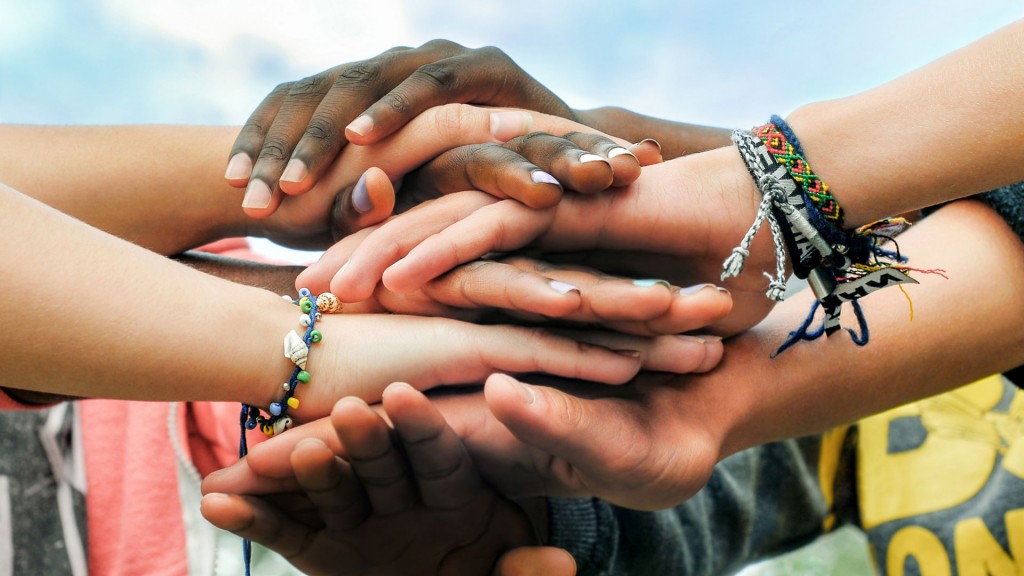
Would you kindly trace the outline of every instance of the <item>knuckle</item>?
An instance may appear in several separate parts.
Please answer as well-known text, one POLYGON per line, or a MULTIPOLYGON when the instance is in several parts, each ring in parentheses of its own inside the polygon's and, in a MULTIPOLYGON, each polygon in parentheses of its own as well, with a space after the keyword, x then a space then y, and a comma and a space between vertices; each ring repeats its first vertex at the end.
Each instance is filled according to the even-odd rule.
POLYGON ((384 105, 397 114, 403 115, 409 112, 412 108, 412 103, 408 96, 401 92, 396 91, 392 91, 384 97, 383 102, 384 105))
POLYGON ((294 97, 303 97, 320 96, 326 93, 330 84, 327 77, 321 74, 316 74, 299 80, 293 83, 288 92, 288 95, 294 97))
POLYGON ((435 127, 438 132, 442 134, 455 135, 462 134, 464 127, 469 125, 472 111, 468 106, 461 104, 447 104, 438 108, 435 117, 435 127))
POLYGON ((420 49, 428 51, 435 51, 449 54, 457 52, 466 51, 465 47, 453 41, 445 39, 433 39, 420 46, 420 49))
POLYGON ((276 138, 272 138, 265 141, 259 155, 259 160, 283 161, 289 157, 290 153, 290 147, 282 140, 276 138))
POLYGON ((514 61, 501 49, 495 46, 488 45, 474 50, 481 58, 490 61, 497 61, 503 64, 510 64, 515 66, 514 61))
POLYGON ((336 137, 337 131, 334 125, 329 119, 321 117, 313 117, 304 132, 304 136, 315 140, 328 141, 332 140, 336 137))
POLYGON ((421 66, 414 74, 415 77, 431 85, 446 91, 452 90, 457 82, 457 74, 453 67, 447 64, 440 62, 433 62, 421 66))
POLYGON ((336 84, 346 84, 365 85, 373 83, 381 76, 380 67, 376 64, 372 62, 359 62, 346 67, 345 69, 341 71, 336 81, 336 84))

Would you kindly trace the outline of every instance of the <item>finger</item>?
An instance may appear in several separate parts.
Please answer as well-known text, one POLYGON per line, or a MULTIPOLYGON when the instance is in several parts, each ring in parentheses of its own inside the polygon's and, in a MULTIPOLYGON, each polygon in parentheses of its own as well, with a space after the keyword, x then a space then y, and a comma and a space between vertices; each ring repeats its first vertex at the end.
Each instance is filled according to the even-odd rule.
POLYGON ((461 308, 498 308, 551 317, 564 317, 578 310, 582 300, 579 288, 569 283, 556 280, 532 270, 524 270, 506 263, 487 260, 479 260, 462 265, 424 285, 422 293, 431 299, 446 305, 461 308))
POLYGON ((587 330, 558 330, 557 333, 578 341, 610 349, 624 355, 632 355, 639 359, 643 370, 675 373, 680 374, 699 372, 705 372, 716 366, 722 357, 723 349, 720 338, 713 336, 667 335, 649 337, 611 332, 587 330))
POLYGON ((412 471, 416 479, 421 502, 429 509, 448 511, 458 510, 466 506, 479 496, 482 486, 480 477, 461 441, 440 414, 423 394, 404 382, 388 386, 383 395, 384 408, 392 422, 402 443, 412 471))
POLYGON ((491 143, 458 147, 442 154, 416 172, 406 183, 424 197, 435 197, 465 190, 481 190, 499 198, 514 198, 531 207, 538 208, 553 206, 561 197, 562 187, 557 178, 515 151, 500 145, 491 143))
POLYGON ((546 455, 547 469, 561 485, 552 482, 546 486, 555 495, 572 495, 581 490, 592 496, 599 486, 587 486, 587 479, 607 478, 614 483, 616 479, 631 477, 629 468, 642 461, 650 452, 651 435, 646 429, 647 416, 640 404, 617 401, 613 398, 584 399, 548 387, 525 384, 507 375, 495 374, 488 378, 484 391, 486 402, 493 415, 519 439, 546 455))
POLYGON ((640 162, 630 150, 608 137, 601 134, 586 132, 574 131, 564 135, 563 138, 573 143, 577 147, 601 158, 608 164, 612 173, 612 179, 601 188, 600 181, 587 182, 587 188, 577 188, 570 186, 574 190, 586 193, 594 193, 602 191, 611 186, 625 186, 635 181, 640 174, 640 162))
POLYGON ((225 176, 230 186, 241 188, 245 187, 249 180, 253 164, 261 149, 267 132, 288 92, 291 83, 283 83, 275 87, 261 102, 249 117, 236 138, 229 155, 229 161, 225 176))
MULTIPOLYGON (((425 205, 393 218, 366 236, 352 252, 349 258, 331 281, 331 291, 345 302, 361 301, 371 296, 385 269, 409 253, 421 241, 476 212, 480 208, 497 201, 492 197, 481 192, 469 191, 462 194, 453 194, 431 202, 427 211, 425 205)), ((442 267, 435 276, 447 270, 442 267)))
POLYGON ((330 71, 313 75, 292 83, 289 87, 288 92, 267 132, 260 151, 253 166, 250 188, 254 180, 258 180, 271 189, 281 189, 282 176, 287 166, 287 181, 296 183, 304 180, 307 174, 306 166, 299 160, 290 161, 295 145, 309 124, 311 118, 318 105, 331 86, 330 71))
POLYGON ((342 531, 358 527, 370 515, 370 504, 358 481, 347 464, 338 458, 330 448, 318 439, 305 439, 296 445, 291 454, 291 462, 297 481, 317 510, 325 525, 329 530, 342 531))
POLYGON ((511 550, 502 555, 495 566, 492 576, 576 576, 576 564, 572 555, 566 550, 561 548, 536 546, 538 547, 522 547, 511 550))
MULTIPOLYGON (((366 238, 377 227, 369 227, 353 233, 340 239, 323 253, 317 261, 309 266, 296 277, 296 288, 306 287, 313 293, 332 291, 331 284, 332 280, 366 238)), ((341 298, 345 293, 338 291, 333 292, 341 298)), ((342 299, 347 302, 354 299, 342 299)))
POLYGON ((663 162, 662 149, 660 143, 653 139, 646 139, 639 142, 628 146, 628 150, 636 157, 641 166, 647 166, 663 162))
POLYGON ((395 205, 396 196, 394 187, 384 171, 372 166, 364 173, 353 187, 347 189, 336 197, 331 223, 333 237, 337 240, 370 226, 380 223, 392 215, 395 205))
POLYGON ((248 494, 260 494, 298 489, 298 484, 294 478, 294 471, 290 462, 290 455, 297 443, 305 438, 314 438, 323 442, 337 455, 341 456, 345 454, 335 431, 328 418, 322 418, 294 428, 251 446, 247 455, 230 466, 207 475, 203 480, 202 489, 204 493, 214 492, 248 494))
POLYGON ((204 496, 201 502, 201 512, 205 518, 217 527, 257 543, 287 558, 295 557, 304 551, 315 537, 315 532, 309 527, 294 521, 275 507, 256 497, 212 493, 204 496))
MULTIPOLYGON (((521 248, 545 232, 555 214, 553 209, 535 210, 515 201, 503 200, 480 208, 445 227, 437 227, 437 231, 428 237, 421 235, 418 243, 405 241, 401 243, 401 250, 390 251, 389 256, 400 256, 378 276, 389 289, 399 292, 413 291, 441 274, 459 265, 476 259, 492 251, 506 251, 521 248)), ((379 258, 374 262, 379 266, 385 264, 388 258, 379 258)), ((389 231, 384 237, 394 235, 394 231, 389 231)), ((379 268, 373 268, 374 277, 379 268)))
POLYGON ((416 503, 414 487, 405 469, 402 458, 393 443, 389 427, 363 400, 349 396, 337 402, 330 418, 340 440, 345 447, 350 465, 361 483, 373 510, 376 515, 389 515, 408 510, 416 503))

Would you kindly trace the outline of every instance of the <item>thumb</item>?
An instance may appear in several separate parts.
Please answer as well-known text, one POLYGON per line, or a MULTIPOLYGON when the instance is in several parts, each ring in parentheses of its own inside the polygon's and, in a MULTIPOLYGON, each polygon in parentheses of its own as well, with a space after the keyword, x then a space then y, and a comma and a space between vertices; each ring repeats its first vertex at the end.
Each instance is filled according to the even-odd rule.
POLYGON ((336 240, 369 226, 382 222, 392 214, 395 204, 395 189, 385 171, 371 166, 352 187, 345 189, 337 195, 332 212, 331 226, 333 235, 336 240))
POLYGON ((513 549, 507 552, 498 560, 491 576, 576 576, 576 564, 574 559, 568 551, 555 547, 539 547, 522 547, 513 549))
POLYGON ((489 409, 520 441, 563 460, 567 465, 558 469, 574 469, 575 473, 569 472, 561 479, 569 490, 580 487, 568 484, 578 484, 580 476, 603 470, 614 455, 609 453, 609 448, 621 447, 625 439, 638 437, 637 426, 631 410, 610 398, 583 398, 571 395, 554 388, 525 384, 505 374, 493 374, 486 380, 484 393, 489 409))

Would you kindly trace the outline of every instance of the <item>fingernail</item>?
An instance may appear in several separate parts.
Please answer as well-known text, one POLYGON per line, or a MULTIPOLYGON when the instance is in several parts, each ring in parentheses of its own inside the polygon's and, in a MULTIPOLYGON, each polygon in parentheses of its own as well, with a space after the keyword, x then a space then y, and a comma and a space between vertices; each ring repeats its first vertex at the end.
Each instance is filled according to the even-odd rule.
POLYGON ((703 283, 680 289, 678 294, 687 296, 695 294, 706 288, 718 288, 712 284, 708 283, 703 283))
POLYGON ((252 162, 248 155, 244 153, 236 153, 229 161, 225 174, 225 179, 234 180, 245 180, 250 177, 252 168, 252 162))
POLYGON ((354 187, 351 200, 354 208, 358 213, 363 214, 370 212, 373 208, 372 202, 369 196, 366 184, 366 173, 364 172, 354 187))
POLYGON ((548 284, 553 289, 557 292, 561 294, 566 294, 574 291, 578 293, 580 292, 576 286, 563 282, 555 280, 551 280, 548 284))
POLYGON ((598 161, 608 163, 607 159, 601 156, 594 154, 588 153, 584 153, 579 158, 579 162, 583 164, 598 161))
POLYGON ((720 292, 731 296, 731 292, 727 289, 723 287, 719 286, 716 286, 716 289, 720 292))
POLYGON ((493 137, 500 142, 504 142, 518 136, 528 133, 532 124, 532 117, 529 113, 512 111, 502 111, 490 113, 490 130, 493 137))
POLYGON ((249 182, 242 203, 243 208, 262 209, 267 208, 271 202, 272 194, 271 190, 267 184, 258 179, 254 179, 249 182))
POLYGON ((616 147, 609 151, 608 154, 609 159, 614 158, 621 155, 629 155, 636 159, 636 156, 630 151, 624 148, 620 147, 616 147))
POLYGON ((702 336, 694 335, 690 335, 680 334, 675 336, 683 341, 697 343, 703 345, 706 341, 702 336))
POLYGON ((612 351, 620 355, 629 357, 634 358, 639 358, 641 353, 637 350, 621 349, 616 349, 612 351))
POLYGON ((292 158, 288 163, 281 177, 281 181, 285 181, 298 183, 304 180, 308 174, 308 170, 304 162, 296 158, 292 158))
POLYGON ((657 147, 660 152, 662 149, 661 143, 654 139, 648 138, 643 140, 633 145, 634 147, 638 147, 645 144, 652 144, 657 147))
POLYGON ((635 286, 640 287, 650 287, 658 285, 661 285, 671 290, 671 284, 665 280, 659 279, 634 279, 632 282, 635 286))
POLYGON ((561 184, 550 174, 544 171, 540 170, 535 170, 531 172, 531 178, 534 183, 543 183, 552 184, 557 186, 561 189, 561 184))
POLYGON ((370 116, 364 114, 353 120, 346 128, 347 131, 351 131, 362 136, 369 132, 373 128, 374 122, 370 116))

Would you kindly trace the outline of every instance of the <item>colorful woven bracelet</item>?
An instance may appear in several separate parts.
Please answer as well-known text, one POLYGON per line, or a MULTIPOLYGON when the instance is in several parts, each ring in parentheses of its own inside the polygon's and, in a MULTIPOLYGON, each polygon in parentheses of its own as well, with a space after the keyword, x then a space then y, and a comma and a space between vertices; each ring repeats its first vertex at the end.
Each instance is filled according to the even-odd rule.
POLYGON ((785 290, 784 265, 787 250, 792 257, 794 273, 800 278, 806 278, 816 300, 806 320, 780 347, 774 357, 798 341, 815 339, 822 334, 831 335, 840 329, 839 316, 843 302, 851 302, 860 328, 860 334, 847 329, 855 344, 866 345, 870 333, 857 299, 883 287, 917 282, 906 273, 911 269, 901 264, 905 260, 898 252, 892 253, 878 246, 879 240, 889 240, 907 225, 904 219, 888 219, 848 232, 842 229, 842 211, 837 201, 810 168, 792 131, 781 118, 773 115, 772 122, 748 132, 735 131, 732 138, 748 170, 763 196, 754 223, 723 265, 722 280, 741 272, 755 233, 766 220, 772 232, 776 254, 776 276, 769 275, 768 297, 781 301, 785 290), (808 330, 819 305, 826 311, 821 330, 808 330))

